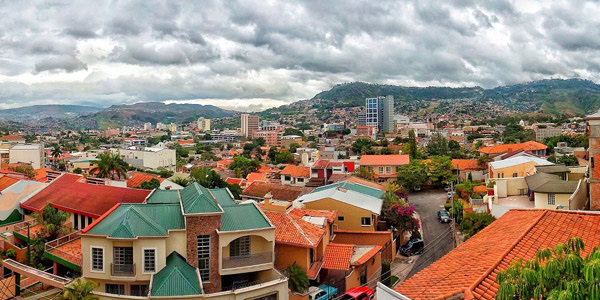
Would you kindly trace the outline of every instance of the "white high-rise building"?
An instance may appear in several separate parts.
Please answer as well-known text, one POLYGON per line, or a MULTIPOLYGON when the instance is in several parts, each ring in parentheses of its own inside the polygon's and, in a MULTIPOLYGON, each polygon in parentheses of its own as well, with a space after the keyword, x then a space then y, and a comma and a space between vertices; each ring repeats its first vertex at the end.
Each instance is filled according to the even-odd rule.
POLYGON ((393 96, 389 95, 386 97, 381 96, 374 98, 366 98, 365 125, 370 126, 374 126, 379 131, 391 132, 395 130, 394 125, 394 100, 393 96))
POLYGON ((202 132, 206 132, 211 130, 211 121, 210 119, 200 118, 197 121, 197 128, 202 132))
POLYGON ((152 123, 148 122, 146 123, 144 123, 144 130, 152 130, 153 126, 152 128, 152 123))

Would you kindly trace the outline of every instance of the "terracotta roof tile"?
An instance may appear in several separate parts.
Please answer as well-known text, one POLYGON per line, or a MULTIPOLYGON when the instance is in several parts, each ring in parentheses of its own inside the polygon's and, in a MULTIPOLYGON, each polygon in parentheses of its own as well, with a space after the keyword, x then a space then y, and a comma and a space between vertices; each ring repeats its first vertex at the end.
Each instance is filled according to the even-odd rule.
POLYGON ((293 201, 302 195, 310 192, 313 189, 304 187, 290 186, 279 184, 274 183, 258 182, 254 182, 244 189, 242 193, 242 196, 257 198, 264 198, 265 195, 270 192, 274 200, 293 201))
POLYGON ((246 183, 246 179, 241 178, 237 178, 229 177, 225 180, 228 184, 236 184, 242 186, 244 186, 246 183))
POLYGON ((330 243, 326 248, 325 253, 323 259, 323 268, 327 269, 336 270, 350 270, 350 266, 354 249, 354 245, 348 244, 342 244, 330 243))
POLYGON ((264 173, 254 172, 247 175, 247 181, 249 184, 255 182, 255 181, 259 181, 266 182, 267 180, 267 175, 264 173))
POLYGON ((478 164, 478 160, 474 159, 452 159, 452 164, 454 169, 463 170, 476 170, 481 169, 478 164))
POLYGON ((157 179, 160 181, 158 182, 162 182, 165 180, 159 176, 152 174, 145 173, 139 172, 133 172, 130 177, 127 181, 127 187, 133 188, 137 188, 140 187, 143 182, 145 182, 149 181, 153 179, 157 179))
POLYGON ((543 150, 547 149, 547 146, 541 143, 534 141, 529 141, 524 143, 512 144, 502 144, 493 146, 483 147, 478 150, 479 152, 487 154, 499 154, 511 152, 516 151, 532 151, 543 150))
POLYGON ((289 164, 279 173, 282 175, 288 175, 294 177, 300 177, 309 178, 310 176, 310 169, 309 167, 299 166, 289 164))
POLYGON ((325 234, 325 229, 321 228, 303 220, 301 217, 298 217, 299 213, 290 213, 275 211, 264 211, 265 214, 276 228, 275 231, 275 235, 276 243, 281 243, 294 245, 302 247, 309 247, 313 248, 317 246, 325 234))
POLYGON ((5 175, 5 176, 0 177, 0 192, 17 182, 21 180, 20 179, 5 175))
POLYGON ((23 141, 26 139, 22 137, 21 136, 13 135, 6 135, 1 137, 0 136, 0 141, 23 141))
POLYGON ((399 154, 395 155, 362 155, 360 161, 360 165, 363 166, 371 165, 378 166, 402 165, 408 164, 410 160, 409 155, 403 154, 399 154))

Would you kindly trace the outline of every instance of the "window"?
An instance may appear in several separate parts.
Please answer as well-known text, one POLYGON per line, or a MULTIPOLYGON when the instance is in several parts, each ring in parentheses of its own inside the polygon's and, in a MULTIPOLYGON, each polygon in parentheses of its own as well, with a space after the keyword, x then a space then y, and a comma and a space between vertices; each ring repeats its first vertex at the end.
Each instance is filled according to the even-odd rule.
POLYGON ((557 204, 555 202, 555 194, 551 193, 552 194, 548 194, 548 205, 553 205, 557 204))
POLYGON ((91 263, 92 267, 92 271, 104 272, 104 248, 96 247, 92 247, 91 250, 92 254, 91 257, 92 261, 91 263))
POLYGON ((309 261, 311 265, 314 261, 314 250, 313 248, 309 248, 309 261))
POLYGON ((74 223, 74 229, 77 229, 75 230, 79 229, 78 220, 79 220, 78 216, 79 215, 75 213, 74 215, 73 213, 74 223))
POLYGON ((291 177, 289 176, 285 176, 285 180, 287 181, 291 181, 291 177))
POLYGON ((338 216, 338 221, 344 221, 344 216, 338 216))
POLYGON ((197 238, 198 267, 202 282, 203 281, 210 281, 210 256, 211 252, 210 249, 211 243, 211 239, 210 235, 199 235, 197 238))
POLYGON ((379 167, 379 173, 382 174, 384 173, 384 167, 379 167))
POLYGON ((499 173, 498 174, 498 178, 504 178, 504 176, 503 172, 499 173))
POLYGON ((387 174, 391 174, 391 167, 387 166, 389 167, 386 167, 386 172, 387 174))
POLYGON ((107 284, 109 283, 105 284, 105 292, 111 294, 124 295, 125 293, 125 286, 121 284, 107 284))
POLYGON ((364 226, 370 226, 371 224, 371 218, 369 217, 362 217, 361 220, 361 225, 364 226))
POLYGON ((143 249, 144 268, 144 272, 155 272, 156 270, 156 250, 154 249, 143 249))
POLYGON ((518 173, 516 172, 514 172, 512 176, 513 177, 518 177, 518 173))
POLYGON ((92 222, 92 217, 88 217, 88 223, 86 224, 90 225, 92 222))
POLYGON ((230 257, 246 257, 250 256, 250 236, 245 236, 237 239, 231 242, 230 247, 230 257))
POLYGON ((133 248, 131 247, 114 247, 114 256, 113 261, 114 265, 133 265, 133 248))
POLYGON ((81 222, 79 223, 81 223, 81 227, 82 229, 85 228, 85 217, 84 215, 80 215, 81 222))
POLYGON ((131 285, 130 288, 130 292, 131 296, 148 296, 149 290, 149 286, 147 285, 131 285))

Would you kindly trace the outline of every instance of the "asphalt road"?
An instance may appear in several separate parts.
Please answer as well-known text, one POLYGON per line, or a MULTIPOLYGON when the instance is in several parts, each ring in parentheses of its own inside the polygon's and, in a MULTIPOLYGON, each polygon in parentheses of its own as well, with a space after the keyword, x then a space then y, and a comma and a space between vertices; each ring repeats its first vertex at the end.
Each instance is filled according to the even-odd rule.
POLYGON ((409 277, 426 267, 453 249, 453 242, 449 224, 440 223, 437 218, 437 212, 442 209, 447 197, 446 191, 442 190, 424 190, 419 192, 412 192, 409 196, 409 204, 415 207, 415 209, 420 216, 424 242, 425 246, 425 250, 423 254, 419 256, 408 276, 409 277))

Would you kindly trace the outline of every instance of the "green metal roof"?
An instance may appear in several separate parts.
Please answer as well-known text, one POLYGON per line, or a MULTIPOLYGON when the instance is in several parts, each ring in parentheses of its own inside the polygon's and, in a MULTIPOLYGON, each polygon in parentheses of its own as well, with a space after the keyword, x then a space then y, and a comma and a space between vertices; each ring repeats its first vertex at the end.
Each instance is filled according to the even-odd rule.
POLYGON ((212 189, 210 190, 218 202, 222 207, 228 206, 232 206, 236 205, 236 204, 232 198, 227 188, 220 188, 218 189, 212 189))
POLYGON ((156 189, 147 200, 147 203, 179 203, 179 194, 177 190, 160 190, 156 189))
POLYGON ((152 287, 150 296, 165 297, 169 297, 191 295, 198 295, 202 294, 202 290, 196 269, 188 264, 185 259, 178 253, 174 251, 166 258, 166 266, 153 276, 152 287))
POLYGON ((223 207, 225 212, 221 219, 221 231, 233 231, 266 228, 270 227, 269 223, 254 204, 240 204, 236 205, 223 207))
POLYGON ((313 192, 317 192, 333 188, 341 187, 350 190, 377 198, 381 198, 385 192, 381 190, 356 183, 345 181, 340 182, 319 187, 315 188, 313 192))
POLYGON ((183 208, 185 214, 204 213, 209 213, 220 212, 222 211, 214 200, 210 194, 209 190, 197 183, 193 183, 182 190, 180 192, 183 208))
POLYGON ((180 229, 185 229, 184 219, 181 213, 181 209, 179 204, 122 204, 87 232, 90 234, 96 234, 105 235, 115 238, 134 238, 140 236, 167 236, 167 230, 180 229))

